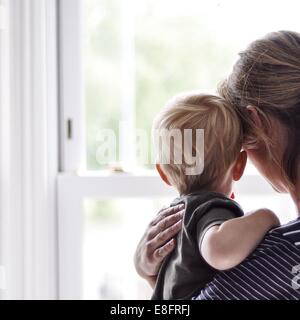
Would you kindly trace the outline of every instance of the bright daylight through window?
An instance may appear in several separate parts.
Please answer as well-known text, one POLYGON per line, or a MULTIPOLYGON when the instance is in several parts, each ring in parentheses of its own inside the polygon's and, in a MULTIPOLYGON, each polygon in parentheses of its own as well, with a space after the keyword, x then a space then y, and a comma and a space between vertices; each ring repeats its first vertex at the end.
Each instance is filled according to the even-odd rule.
MULTIPOLYGON (((251 41, 270 31, 281 29, 288 25, 291 30, 299 30, 299 12, 291 11, 289 18, 281 15, 281 1, 272 3, 273 11, 265 24, 265 10, 269 5, 267 1, 241 1, 229 0, 225 1, 173 0, 84 0, 84 37, 83 42, 85 86, 86 126, 86 166, 88 170, 107 170, 113 174, 137 174, 147 169, 153 169, 152 161, 145 161, 145 154, 150 155, 151 141, 151 126, 154 117, 168 99, 177 93, 189 90, 198 90, 214 93, 218 84, 229 73, 238 53, 251 41), (103 142, 103 129, 113 130, 117 139, 116 143, 117 149, 110 161, 103 161, 101 149, 103 142), (135 129, 142 129, 147 143, 142 150, 134 147, 135 129)), ((85 226, 83 262, 83 278, 84 298, 142 298, 149 297, 150 291, 146 284, 138 278, 133 266, 133 253, 138 240, 147 224, 163 204, 167 205, 171 199, 163 199, 151 200, 151 189, 148 199, 136 199, 100 200, 88 198, 83 205, 85 226)), ((239 200, 246 210, 252 209, 252 204, 269 206, 279 212, 286 201, 286 196, 278 196, 244 195, 239 195, 239 200)), ((285 6, 293 1, 287 0, 285 6)))

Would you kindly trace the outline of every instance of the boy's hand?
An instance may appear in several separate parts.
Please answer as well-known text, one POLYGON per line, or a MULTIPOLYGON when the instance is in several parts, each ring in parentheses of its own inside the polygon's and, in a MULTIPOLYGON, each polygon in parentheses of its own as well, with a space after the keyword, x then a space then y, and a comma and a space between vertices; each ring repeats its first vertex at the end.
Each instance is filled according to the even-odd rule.
POLYGON ((273 228, 280 226, 280 222, 278 218, 274 212, 269 209, 263 208, 264 209, 259 209, 248 213, 247 215, 250 214, 256 214, 260 215, 260 213, 262 217, 266 223, 269 223, 270 229, 273 228))

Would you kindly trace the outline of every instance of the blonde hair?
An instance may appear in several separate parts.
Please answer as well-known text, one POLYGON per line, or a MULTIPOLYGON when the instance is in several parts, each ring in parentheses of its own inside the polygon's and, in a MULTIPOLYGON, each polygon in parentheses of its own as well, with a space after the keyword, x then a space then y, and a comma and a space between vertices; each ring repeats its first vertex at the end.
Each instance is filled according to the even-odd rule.
POLYGON ((252 42, 247 49, 239 54, 239 59, 236 63, 230 76, 219 87, 219 94, 231 104, 239 115, 242 123, 245 138, 244 145, 248 148, 255 147, 259 144, 263 144, 268 152, 270 160, 280 168, 283 176, 288 186, 293 189, 297 181, 298 169, 300 158, 300 151, 299 147, 300 139, 300 34, 292 31, 280 31, 268 34, 263 38, 252 42), (283 157, 280 159, 276 153, 276 142, 273 137, 271 122, 272 118, 279 120, 282 125, 287 129, 288 136, 283 157), (263 122, 263 128, 258 128, 250 116, 247 107, 250 105, 255 106, 263 122))
POLYGON ((203 189, 214 189, 227 172, 236 159, 241 150, 243 141, 242 130, 239 119, 233 108, 223 98, 212 95, 195 93, 187 93, 176 97, 169 101, 165 107, 154 121, 153 130, 160 132, 164 130, 172 130, 177 129, 183 134, 185 129, 192 129, 193 139, 197 129, 204 129, 204 165, 202 174, 193 175, 186 175, 186 169, 191 165, 184 160, 185 158, 191 159, 194 154, 198 152, 194 139, 191 150, 184 150, 190 154, 184 154, 183 158, 182 164, 177 164, 174 160, 175 149, 179 146, 170 141, 171 155, 169 164, 163 163, 164 156, 164 150, 169 149, 158 147, 158 162, 171 184, 175 186, 180 194, 186 194, 203 189))

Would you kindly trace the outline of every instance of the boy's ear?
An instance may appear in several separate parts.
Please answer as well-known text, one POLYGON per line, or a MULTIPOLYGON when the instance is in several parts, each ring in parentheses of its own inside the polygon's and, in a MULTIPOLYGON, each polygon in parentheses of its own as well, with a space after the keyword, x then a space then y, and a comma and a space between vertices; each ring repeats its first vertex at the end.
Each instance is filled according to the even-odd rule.
POLYGON ((244 172, 247 162, 247 155, 246 151, 241 151, 234 165, 233 170, 233 180, 236 181, 240 180, 244 172))
POLYGON ((171 186, 171 184, 168 179, 167 177, 161 168, 160 164, 156 164, 156 169, 158 172, 161 178, 164 182, 170 186, 171 186))

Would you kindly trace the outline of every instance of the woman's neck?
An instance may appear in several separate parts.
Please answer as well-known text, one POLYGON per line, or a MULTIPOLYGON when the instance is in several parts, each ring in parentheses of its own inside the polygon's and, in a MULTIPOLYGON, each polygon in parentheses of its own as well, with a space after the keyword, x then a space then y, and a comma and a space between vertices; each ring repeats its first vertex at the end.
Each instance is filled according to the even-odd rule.
POLYGON ((294 202, 296 206, 297 213, 297 217, 300 217, 300 202, 298 199, 297 203, 294 199, 294 202))
POLYGON ((295 190, 294 190, 290 193, 293 200, 295 204, 298 216, 300 216, 300 180, 299 183, 297 183, 295 190))

